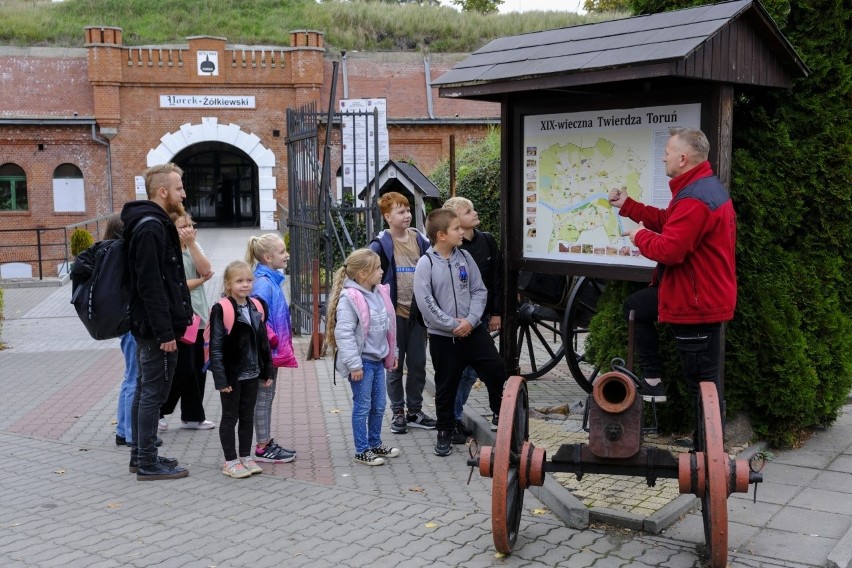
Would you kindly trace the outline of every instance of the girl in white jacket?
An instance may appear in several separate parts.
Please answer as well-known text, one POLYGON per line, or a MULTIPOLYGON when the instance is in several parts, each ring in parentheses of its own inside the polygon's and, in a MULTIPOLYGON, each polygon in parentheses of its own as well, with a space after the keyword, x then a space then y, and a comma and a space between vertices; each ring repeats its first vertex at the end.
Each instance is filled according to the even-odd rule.
POLYGON ((335 274, 327 309, 326 344, 336 351, 334 360, 336 376, 348 378, 353 394, 352 427, 356 453, 354 461, 367 465, 384 465, 386 457, 397 457, 400 449, 385 446, 381 440, 381 429, 386 403, 385 369, 393 370, 397 367, 395 313, 387 285, 381 285, 382 273, 379 256, 369 249, 359 249, 350 254, 335 274))

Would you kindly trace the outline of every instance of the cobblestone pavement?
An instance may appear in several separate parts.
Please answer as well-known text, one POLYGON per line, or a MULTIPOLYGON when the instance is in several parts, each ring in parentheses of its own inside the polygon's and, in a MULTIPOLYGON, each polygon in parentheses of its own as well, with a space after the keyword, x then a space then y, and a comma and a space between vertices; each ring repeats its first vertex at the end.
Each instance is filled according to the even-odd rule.
MULTIPOLYGON (((0 482, 0 566, 88 567, 135 566, 193 567, 302 566, 444 566, 701 567, 703 534, 700 514, 690 513, 660 536, 597 525, 584 529, 572 529, 527 491, 518 540, 511 556, 495 554, 491 532, 491 481, 474 474, 468 486, 467 452, 460 445, 449 459, 433 456, 435 431, 414 430, 404 435, 391 434, 387 423, 384 441, 402 448, 402 455, 383 467, 370 468, 352 463, 351 400, 347 385, 332 383, 331 360, 301 361, 298 369, 280 371, 272 432, 282 445, 296 447, 299 456, 292 464, 263 465, 264 475, 233 481, 219 473, 222 457, 217 431, 179 430, 179 415, 171 416, 162 454, 178 458, 192 473, 183 480, 140 483, 127 471, 128 451, 114 445, 115 406, 124 363, 116 340, 97 342, 89 339, 70 306, 70 287, 7 289, 2 339, 8 348, 0 352, 0 455, 5 471, 0 482)), ((780 455, 771 465, 799 483, 766 482, 756 506, 742 496, 731 499, 731 566, 770 567, 822 566, 849 529, 852 506, 852 423, 846 414, 819 445, 780 455)), ((207 288, 212 298, 218 295, 224 264, 243 256, 248 230, 201 230, 200 239, 218 272, 207 288)), ((530 387, 534 405, 565 404, 567 383, 557 378, 530 387)), ((218 422, 221 406, 209 380, 204 404, 210 419, 218 422)), ((481 394, 475 391, 467 418, 474 422, 486 414, 481 394)), ((296 351, 305 354, 308 341, 299 338, 296 351)), ((434 399, 427 395, 427 411, 434 415, 434 399)))

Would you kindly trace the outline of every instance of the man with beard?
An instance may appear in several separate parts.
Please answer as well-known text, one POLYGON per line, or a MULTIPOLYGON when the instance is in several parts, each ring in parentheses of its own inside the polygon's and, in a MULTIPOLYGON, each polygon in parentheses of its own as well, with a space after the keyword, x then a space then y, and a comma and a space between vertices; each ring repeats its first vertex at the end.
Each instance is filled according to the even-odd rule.
POLYGON ((188 470, 178 467, 178 460, 159 456, 156 445, 159 409, 168 394, 178 357, 176 340, 191 322, 192 314, 191 301, 183 266, 179 235, 169 213, 186 214, 182 202, 186 196, 181 179, 183 171, 171 162, 149 168, 144 174, 148 200, 132 201, 125 204, 121 213, 133 296, 131 300, 132 333, 137 342, 137 386, 132 407, 132 430, 130 472, 137 474, 137 480, 177 479, 188 476, 188 470))

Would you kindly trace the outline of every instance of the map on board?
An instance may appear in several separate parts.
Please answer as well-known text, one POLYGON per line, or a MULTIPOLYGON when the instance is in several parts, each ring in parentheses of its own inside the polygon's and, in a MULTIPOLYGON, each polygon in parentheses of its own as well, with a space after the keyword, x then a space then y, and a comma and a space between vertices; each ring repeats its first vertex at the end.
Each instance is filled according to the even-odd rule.
POLYGON ((590 263, 653 266, 623 234, 636 225, 627 218, 619 216, 618 210, 610 206, 607 198, 610 189, 621 189, 635 200, 664 209, 671 198, 662 161, 663 149, 669 136, 668 129, 672 126, 699 126, 700 104, 634 109, 622 109, 579 113, 525 116, 524 145, 524 254, 525 258, 567 259, 590 263))

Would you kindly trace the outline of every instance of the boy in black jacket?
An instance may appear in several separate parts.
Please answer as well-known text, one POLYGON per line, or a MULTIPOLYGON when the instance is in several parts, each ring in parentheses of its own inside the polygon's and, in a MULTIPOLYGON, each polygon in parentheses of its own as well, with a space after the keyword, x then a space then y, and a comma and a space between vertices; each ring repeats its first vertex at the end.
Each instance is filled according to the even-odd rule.
MULTIPOLYGON (((488 297, 482 321, 491 333, 501 330, 503 293, 502 276, 502 254, 494 236, 490 233, 479 230, 480 220, 472 202, 465 197, 452 197, 445 202, 443 208, 454 211, 458 217, 464 236, 460 248, 470 253, 479 269, 488 292, 488 297)), ((472 435, 472 431, 466 428, 462 420, 463 410, 473 386, 478 379, 476 372, 469 365, 463 372, 455 401, 454 412, 456 423, 452 438, 454 443, 466 443, 466 437, 472 435)), ((492 420, 492 427, 496 427, 498 420, 496 413, 492 420)))

